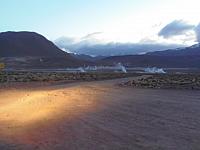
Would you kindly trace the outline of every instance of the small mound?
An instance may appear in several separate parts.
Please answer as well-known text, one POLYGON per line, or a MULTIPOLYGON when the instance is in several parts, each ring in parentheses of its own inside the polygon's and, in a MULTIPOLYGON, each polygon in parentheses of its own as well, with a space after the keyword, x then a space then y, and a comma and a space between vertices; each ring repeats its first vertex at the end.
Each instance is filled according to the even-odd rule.
POLYGON ((134 80, 130 81, 127 82, 122 84, 124 86, 128 86, 142 88, 147 88, 164 89, 189 89, 200 90, 200 75, 198 74, 167 74, 163 75, 159 74, 160 75, 154 75, 150 77, 146 78, 142 78, 138 80, 134 80))

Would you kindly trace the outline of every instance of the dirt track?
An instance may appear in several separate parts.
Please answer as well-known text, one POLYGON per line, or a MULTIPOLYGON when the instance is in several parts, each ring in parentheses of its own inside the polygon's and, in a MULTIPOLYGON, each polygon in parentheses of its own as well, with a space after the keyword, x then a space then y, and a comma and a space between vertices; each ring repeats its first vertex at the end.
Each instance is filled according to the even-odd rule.
POLYGON ((66 85, 56 85, 48 87, 15 89, 10 90, 4 89, 0 90, 0 150, 27 149, 52 150, 118 150, 185 150, 200 150, 200 92, 187 90, 161 90, 141 89, 123 88, 113 85, 122 81, 119 78, 118 80, 68 84, 66 85))

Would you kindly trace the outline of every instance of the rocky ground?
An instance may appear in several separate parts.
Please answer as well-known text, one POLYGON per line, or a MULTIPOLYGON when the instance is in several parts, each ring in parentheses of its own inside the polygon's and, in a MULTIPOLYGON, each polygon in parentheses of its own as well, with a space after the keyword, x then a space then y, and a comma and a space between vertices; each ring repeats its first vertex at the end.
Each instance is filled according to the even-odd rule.
POLYGON ((146 78, 142 78, 138 80, 133 80, 120 84, 123 86, 129 86, 139 88, 146 88, 163 89, 185 89, 200 90, 200 74, 162 74, 164 75, 159 74, 156 75, 152 75, 146 78))
POLYGON ((40 81, 38 82, 45 81, 43 82, 48 81, 93 81, 98 80, 111 79, 128 77, 133 76, 137 76, 137 74, 132 74, 134 73, 129 74, 119 73, 71 73, 53 72, 0 72, 0 83, 11 82, 31 82, 40 81))

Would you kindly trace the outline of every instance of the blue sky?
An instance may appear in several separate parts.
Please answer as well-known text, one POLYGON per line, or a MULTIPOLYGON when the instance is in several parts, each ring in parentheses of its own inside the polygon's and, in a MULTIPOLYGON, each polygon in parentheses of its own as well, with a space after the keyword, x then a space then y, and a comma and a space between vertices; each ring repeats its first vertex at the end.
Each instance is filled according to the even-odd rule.
POLYGON ((95 32, 102 32, 101 38, 105 40, 127 42, 137 42, 143 39, 155 36, 153 40, 160 40, 156 35, 165 25, 177 19, 182 19, 187 21, 193 25, 197 25, 200 20, 199 17, 200 12, 198 6, 198 0, 183 1, 185 0, 170 0, 166 1, 156 0, 1 0, 0 5, 1 5, 0 14, 0 32, 7 31, 20 31, 25 30, 38 32, 53 40, 61 36, 74 37, 80 37, 95 32))
POLYGON ((1 21, 1 30, 34 30, 48 34, 49 31, 49 36, 53 36, 58 34, 55 32, 67 32, 72 35, 84 34, 90 32, 87 30, 97 30, 103 24, 109 21, 116 16, 121 17, 126 13, 132 9, 136 9, 132 6, 134 6, 133 1, 129 0, 116 0, 112 1, 102 0, 101 1, 97 0, 33 0, 1 0, 1 7, 0 11, 1 21), (126 12, 123 10, 126 9, 126 12))

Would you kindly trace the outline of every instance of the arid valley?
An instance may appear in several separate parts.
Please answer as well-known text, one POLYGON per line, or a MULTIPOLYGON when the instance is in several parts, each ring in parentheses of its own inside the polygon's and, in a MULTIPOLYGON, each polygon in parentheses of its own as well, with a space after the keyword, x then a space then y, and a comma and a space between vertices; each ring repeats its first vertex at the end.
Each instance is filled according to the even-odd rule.
POLYGON ((95 0, 0 0, 0 16, 1 20, 0 29, 0 150, 200 150, 200 16, 200 1, 194 0, 95 0))

